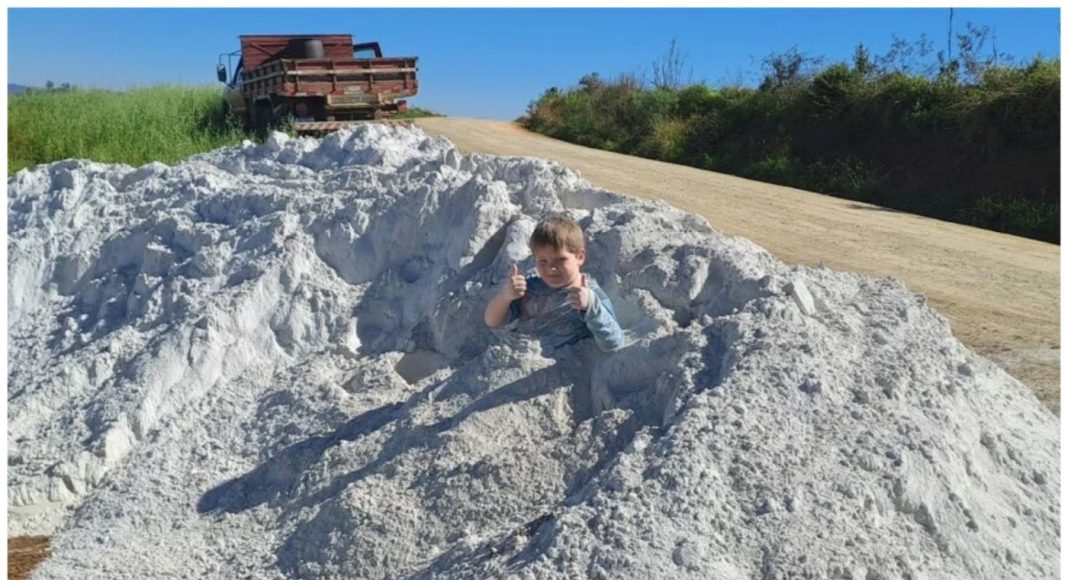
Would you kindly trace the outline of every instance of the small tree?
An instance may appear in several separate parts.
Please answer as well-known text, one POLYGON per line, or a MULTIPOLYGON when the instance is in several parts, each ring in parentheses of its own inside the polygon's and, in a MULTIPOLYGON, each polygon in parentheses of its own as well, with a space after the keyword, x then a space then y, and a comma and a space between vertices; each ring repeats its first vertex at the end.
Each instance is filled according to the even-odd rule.
POLYGON ((961 82, 969 84, 973 84, 981 80, 988 69, 998 64, 1000 57, 996 48, 996 40, 989 26, 975 26, 970 22, 966 22, 966 33, 956 35, 957 41, 957 57, 953 59, 951 51, 938 51, 938 70, 937 79, 942 82, 952 83, 961 82), (988 39, 992 41, 993 47, 991 54, 984 57, 981 53, 988 39))
POLYGON ((996 52, 991 55, 984 57, 980 54, 986 42, 992 34, 989 26, 976 27, 970 22, 966 22, 966 33, 958 35, 959 54, 966 77, 967 82, 973 83, 980 79, 985 71, 996 63, 996 52))
POLYGON ((861 43, 856 46, 853 57, 854 72, 862 78, 866 78, 875 72, 875 64, 872 60, 870 52, 866 46, 861 43))
POLYGON ((764 59, 763 64, 766 73, 759 90, 769 90, 802 84, 810 78, 814 69, 818 68, 824 59, 820 57, 813 57, 799 51, 795 45, 783 53, 770 55, 764 59))
POLYGON ((924 59, 932 52, 932 46, 925 34, 921 34, 918 41, 913 44, 892 34, 892 42, 887 54, 878 59, 878 74, 901 73, 907 74, 921 72, 924 59))
POLYGON ((579 81, 579 85, 583 91, 590 93, 595 92, 604 88, 604 83, 597 71, 583 76, 579 81))
POLYGON ((686 85, 692 84, 692 66, 688 69, 684 80, 683 73, 686 66, 687 57, 679 52, 674 38, 670 44, 668 52, 659 59, 652 63, 653 85, 656 89, 679 89, 686 85))

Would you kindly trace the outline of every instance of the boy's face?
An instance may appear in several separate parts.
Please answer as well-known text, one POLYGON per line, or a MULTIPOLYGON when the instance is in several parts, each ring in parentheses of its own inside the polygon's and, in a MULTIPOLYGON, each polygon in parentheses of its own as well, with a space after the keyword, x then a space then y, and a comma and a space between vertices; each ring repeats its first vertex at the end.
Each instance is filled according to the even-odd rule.
POLYGON ((558 250, 549 246, 537 246, 532 249, 536 268, 540 277, 552 288, 570 288, 580 286, 581 282, 580 268, 584 263, 586 255, 585 249, 581 249, 574 253, 562 248, 558 250))

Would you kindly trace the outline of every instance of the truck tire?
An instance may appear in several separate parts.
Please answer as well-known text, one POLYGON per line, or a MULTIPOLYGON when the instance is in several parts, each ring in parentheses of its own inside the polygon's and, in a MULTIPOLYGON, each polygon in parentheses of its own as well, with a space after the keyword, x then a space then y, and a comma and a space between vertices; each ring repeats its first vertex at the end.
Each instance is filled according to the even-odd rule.
POLYGON ((273 111, 270 101, 262 100, 255 103, 251 111, 251 117, 252 127, 255 133, 260 136, 265 136, 274 124, 273 111))

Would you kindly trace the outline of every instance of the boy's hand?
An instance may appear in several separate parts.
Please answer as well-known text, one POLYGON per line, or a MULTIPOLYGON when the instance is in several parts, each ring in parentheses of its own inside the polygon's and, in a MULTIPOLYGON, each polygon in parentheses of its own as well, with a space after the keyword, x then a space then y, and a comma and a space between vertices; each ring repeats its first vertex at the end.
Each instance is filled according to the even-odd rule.
POLYGON ((510 276, 506 281, 502 289, 501 294, 507 295, 512 300, 520 298, 524 296, 526 292, 526 278, 518 273, 518 266, 513 262, 510 268, 510 276))
POLYGON ((589 308, 590 301, 589 297, 588 274, 582 274, 581 283, 578 288, 572 288, 568 290, 568 300, 571 308, 582 311, 589 308))

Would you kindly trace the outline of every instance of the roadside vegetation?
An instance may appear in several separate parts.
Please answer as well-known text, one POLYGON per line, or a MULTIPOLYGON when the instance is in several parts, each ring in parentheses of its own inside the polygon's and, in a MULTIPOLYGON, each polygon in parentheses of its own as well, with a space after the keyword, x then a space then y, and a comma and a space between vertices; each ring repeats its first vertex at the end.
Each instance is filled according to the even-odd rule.
MULTIPOLYGON (((100 162, 121 163, 137 166, 153 161, 172 164, 191 155, 238 143, 245 139, 259 140, 252 131, 224 115, 219 88, 212 86, 186 86, 162 85, 121 91, 89 90, 63 85, 58 88, 29 91, 8 97, 8 177, 25 167, 71 158, 90 159, 100 162)), ((396 118, 411 118, 438 115, 424 109, 414 108, 396 118)))
POLYGON ((398 113, 389 118, 396 120, 400 120, 427 117, 442 117, 443 115, 430 110, 418 108, 419 107, 410 107, 405 113, 398 113))
POLYGON ((1036 58, 1020 64, 988 47, 994 40, 989 29, 968 25, 966 34, 957 35, 955 52, 935 51, 924 37, 913 44, 895 37, 888 54, 874 57, 864 45, 857 46, 851 62, 828 63, 794 49, 766 57, 758 87, 732 83, 714 87, 687 77, 687 59, 673 43, 667 54, 653 64, 651 81, 636 73, 605 80, 594 72, 569 89, 550 88, 528 107, 520 122, 531 130, 583 145, 701 168, 876 204, 884 207, 1028 237, 1059 244, 1059 106, 1060 96, 1059 59, 1036 58))
POLYGON ((247 136, 223 118, 219 90, 212 87, 191 87, 162 85, 119 92, 71 88, 66 90, 34 91, 10 97, 8 103, 8 176, 27 166, 70 158, 79 158, 110 163, 124 163, 136 166, 153 161, 172 163, 196 153, 239 142, 247 136))

